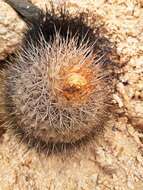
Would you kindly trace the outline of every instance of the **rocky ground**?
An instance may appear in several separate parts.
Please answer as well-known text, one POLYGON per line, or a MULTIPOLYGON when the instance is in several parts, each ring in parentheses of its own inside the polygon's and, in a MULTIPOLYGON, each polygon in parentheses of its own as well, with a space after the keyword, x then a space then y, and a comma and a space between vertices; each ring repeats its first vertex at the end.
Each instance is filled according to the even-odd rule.
MULTIPOLYGON (((69 10, 74 14, 79 11, 84 11, 89 12, 89 24, 94 25, 93 19, 94 15, 98 15, 98 22, 104 23, 106 30, 106 35, 112 42, 116 44, 117 52, 120 56, 120 67, 117 71, 119 75, 116 86, 116 91, 113 96, 118 107, 116 117, 108 123, 103 134, 101 134, 89 145, 84 149, 77 151, 71 156, 52 155, 46 158, 44 154, 37 154, 34 149, 27 151, 27 146, 22 143, 18 144, 16 138, 6 131, 1 135, 0 142, 0 190, 88 190, 143 190, 143 4, 142 0, 88 0, 80 1, 72 0, 70 1, 65 1, 69 10)), ((0 0, 0 56, 1 62, 7 55, 11 53, 17 48, 26 27, 25 23, 21 20, 12 8, 3 1, 0 0)), ((49 2, 45 0, 41 1, 33 0, 36 5, 43 7, 49 2)), ((63 3, 63 1, 54 0, 55 3, 63 3)))

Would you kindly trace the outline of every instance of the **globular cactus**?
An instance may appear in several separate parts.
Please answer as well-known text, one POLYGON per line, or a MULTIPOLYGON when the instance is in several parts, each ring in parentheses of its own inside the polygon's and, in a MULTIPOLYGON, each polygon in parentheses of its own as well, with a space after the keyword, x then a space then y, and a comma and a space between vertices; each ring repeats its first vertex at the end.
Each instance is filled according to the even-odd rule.
POLYGON ((66 148, 70 148, 88 141, 95 135, 98 130, 102 128, 107 121, 111 110, 113 85, 112 80, 113 71, 112 52, 109 41, 100 34, 99 30, 89 27, 86 23, 82 14, 78 17, 71 17, 66 13, 56 14, 52 12, 42 13, 42 11, 38 21, 33 23, 26 33, 21 47, 14 56, 5 71, 1 74, 1 78, 4 78, 3 89, 4 114, 10 123, 8 128, 12 129, 33 146, 39 145, 44 148, 61 151, 66 148))

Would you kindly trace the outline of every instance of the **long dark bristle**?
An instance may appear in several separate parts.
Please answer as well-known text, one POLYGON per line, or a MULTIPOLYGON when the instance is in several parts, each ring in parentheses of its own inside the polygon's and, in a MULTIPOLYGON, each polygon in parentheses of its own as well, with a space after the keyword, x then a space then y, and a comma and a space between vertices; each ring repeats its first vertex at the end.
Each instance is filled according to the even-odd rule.
MULTIPOLYGON (((77 17, 72 17, 66 9, 61 9, 60 13, 56 14, 54 10, 54 8, 52 12, 47 11, 46 13, 43 12, 42 11, 38 21, 33 23, 33 24, 26 33, 25 36, 23 43, 25 45, 22 47, 26 49, 29 48, 29 44, 33 44, 35 46, 40 46, 40 43, 41 35, 43 35, 44 39, 47 43, 52 43, 55 37, 57 31, 61 37, 65 40, 68 40, 76 36, 78 37, 78 41, 77 46, 82 42, 83 43, 88 43, 91 47, 94 43, 94 50, 96 54, 100 57, 104 54, 106 54, 105 59, 108 53, 109 54, 110 54, 112 50, 110 41, 102 35, 100 34, 99 29, 100 28, 92 28, 86 24, 87 16, 88 15, 84 13, 80 13, 77 17)), ((109 60, 106 61, 109 62, 109 60)))

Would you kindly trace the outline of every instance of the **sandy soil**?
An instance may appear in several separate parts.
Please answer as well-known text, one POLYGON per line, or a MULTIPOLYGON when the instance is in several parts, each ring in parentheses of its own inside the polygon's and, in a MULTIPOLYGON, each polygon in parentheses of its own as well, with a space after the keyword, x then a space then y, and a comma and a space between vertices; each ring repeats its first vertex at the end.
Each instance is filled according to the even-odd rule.
MULTIPOLYGON (((54 155, 47 157, 43 154, 36 153, 34 149, 27 150, 27 146, 22 143, 18 144, 17 139, 7 132, 3 133, 0 139, 0 190, 76 190, 143 190, 143 102, 143 4, 141 0, 94 0, 76 1, 66 1, 68 9, 75 14, 78 10, 90 11, 89 24, 95 24, 92 19, 92 15, 98 15, 99 21, 104 24, 107 31, 106 35, 112 42, 116 44, 117 51, 121 58, 120 63, 120 69, 117 70, 119 76, 117 80, 116 91, 114 95, 114 99, 118 107, 116 117, 110 121, 105 128, 105 132, 101 134, 89 145, 84 149, 77 151, 73 154, 68 156, 62 155, 54 155)), ((17 15, 7 4, 0 0, 0 56, 1 60, 14 50, 21 39, 22 33, 25 27, 24 23, 17 15)), ((43 7, 46 0, 41 1, 33 0, 38 6, 43 7)), ((56 3, 60 1, 55 1, 56 3)))

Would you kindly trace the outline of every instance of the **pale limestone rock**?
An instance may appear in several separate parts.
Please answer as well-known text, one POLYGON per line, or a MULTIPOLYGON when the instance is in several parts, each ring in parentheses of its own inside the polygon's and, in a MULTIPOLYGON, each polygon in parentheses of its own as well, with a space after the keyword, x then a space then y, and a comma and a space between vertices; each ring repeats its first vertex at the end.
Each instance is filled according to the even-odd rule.
POLYGON ((7 57, 7 55, 12 53, 17 47, 20 42, 21 39, 23 34, 24 28, 26 28, 26 26, 24 22, 19 18, 14 10, 7 4, 1 0, 0 1, 0 60, 1 60, 7 57))
MULTIPOLYGON (((11 134, 7 133, 3 134, 3 139, 0 145, 0 190, 45 190, 109 190, 143 190, 143 143, 142 145, 143 134, 138 132, 133 126, 143 126, 143 74, 142 70, 143 66, 143 37, 142 33, 143 23, 143 9, 141 0, 111 0, 107 1, 103 0, 91 0, 79 1, 73 0, 71 1, 63 1, 68 4, 68 8, 73 11, 79 11, 89 9, 91 13, 97 13, 102 19, 107 29, 107 36, 110 37, 111 41, 116 42, 117 50, 121 56, 121 60, 127 61, 121 70, 117 86, 115 97, 115 101, 119 104, 119 111, 121 115, 107 125, 104 134, 99 135, 94 141, 83 150, 78 151, 70 157, 66 156, 51 156, 47 158, 43 155, 39 155, 33 150, 27 150, 26 145, 22 144, 17 144, 17 140, 11 134)), ((20 38, 24 28, 24 24, 10 7, 1 1, 0 15, 5 15, 0 21, 3 27, 0 27, 0 42, 1 58, 3 58, 15 49, 20 38), (8 42, 11 44, 9 47, 8 42)), ((50 1, 42 0, 33 0, 34 3, 40 7, 45 7, 45 2, 48 3, 50 1)), ((62 3, 62 0, 55 0, 56 3, 62 3)))

